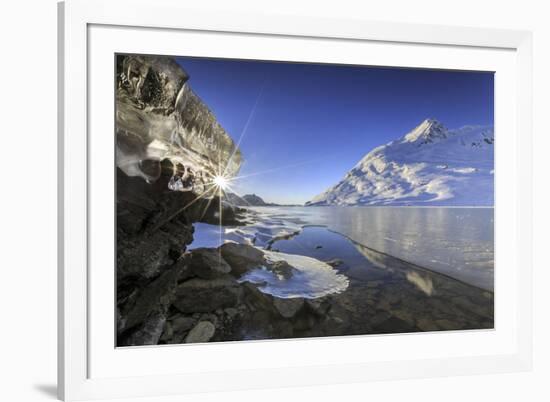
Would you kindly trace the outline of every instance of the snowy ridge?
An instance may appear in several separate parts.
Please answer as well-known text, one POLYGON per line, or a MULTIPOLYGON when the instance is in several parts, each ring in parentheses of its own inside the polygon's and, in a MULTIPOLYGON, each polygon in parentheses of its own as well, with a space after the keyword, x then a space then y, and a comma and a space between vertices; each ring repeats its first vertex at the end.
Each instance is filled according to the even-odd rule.
POLYGON ((467 126, 454 130, 448 130, 435 119, 426 119, 417 127, 402 137, 372 150, 335 185, 312 199, 305 205, 415 205, 444 206, 494 206, 494 131, 492 126, 467 126))

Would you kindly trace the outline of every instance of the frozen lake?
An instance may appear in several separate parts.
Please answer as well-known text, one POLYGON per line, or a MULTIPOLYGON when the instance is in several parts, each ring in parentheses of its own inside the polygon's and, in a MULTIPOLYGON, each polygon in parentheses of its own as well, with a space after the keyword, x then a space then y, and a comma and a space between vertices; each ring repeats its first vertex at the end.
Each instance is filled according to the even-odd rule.
POLYGON ((275 240, 299 233, 308 225, 319 225, 345 236, 357 243, 377 251, 468 283, 487 290, 493 290, 494 283, 494 208, 396 207, 247 207, 247 218, 249 225, 238 227, 222 227, 220 232, 220 227, 206 224, 196 224, 195 240, 190 248, 203 247, 216 247, 226 240, 243 242, 265 247, 275 240))

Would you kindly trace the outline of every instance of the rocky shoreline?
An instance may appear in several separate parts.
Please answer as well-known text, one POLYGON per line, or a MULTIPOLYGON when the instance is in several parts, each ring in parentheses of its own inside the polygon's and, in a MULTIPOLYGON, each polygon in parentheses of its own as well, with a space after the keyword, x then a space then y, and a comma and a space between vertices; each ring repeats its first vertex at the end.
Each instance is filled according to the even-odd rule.
MULTIPOLYGON (((179 210, 191 201, 189 193, 169 191, 162 183, 169 179, 169 172, 153 185, 147 184, 140 178, 128 177, 119 171, 117 183, 117 242, 117 346, 129 346, 272 338, 337 334, 343 319, 336 310, 330 311, 330 297, 317 299, 293 298, 281 299, 259 291, 260 284, 238 281, 246 272, 261 266, 283 279, 290 279, 296 270, 284 261, 269 262, 261 250, 252 246, 234 243, 227 243, 218 248, 201 248, 186 252, 186 247, 193 239, 193 221, 210 222, 218 218, 219 199, 209 203, 215 207, 206 208, 208 200, 200 200, 186 210, 179 210)), ((222 203, 224 224, 239 225, 239 210, 222 203)))
MULTIPOLYGON (((408 296, 418 285, 411 284, 413 279, 423 282, 422 272, 412 275, 409 266, 385 255, 369 256, 382 264, 393 266, 394 277, 399 270, 408 272, 408 281, 387 281, 384 270, 371 272, 371 281, 357 280, 350 276, 350 287, 342 292, 315 298, 296 297, 279 298, 265 292, 264 283, 244 281, 243 277, 260 267, 284 281, 290 281, 297 273, 296 268, 284 261, 273 261, 266 257, 272 252, 244 244, 226 243, 216 248, 185 249, 193 240, 193 222, 213 221, 218 218, 219 199, 215 208, 207 209, 208 201, 199 200, 189 208, 182 211, 180 205, 187 205, 189 194, 167 190, 159 191, 169 175, 162 175, 157 187, 145 183, 139 178, 125 177, 119 176, 118 190, 126 195, 119 198, 117 297, 117 346, 131 346, 267 339, 273 339, 466 329, 493 328, 492 294, 436 274, 429 277, 437 291, 429 297, 408 296), (130 220, 133 224, 127 225, 124 220, 130 220), (131 193, 138 198, 128 198, 131 193)), ((238 225, 243 211, 223 204, 224 224, 238 225)), ((325 263, 345 272, 345 263, 336 259, 325 263)))
POLYGON ((260 285, 238 281, 244 273, 261 265, 285 279, 293 275, 293 267, 280 261, 274 263, 265 260, 263 252, 251 246, 232 244, 225 245, 218 249, 199 249, 188 252, 187 247, 193 240, 194 222, 237 226, 243 223, 242 210, 221 201, 212 191, 212 179, 222 171, 230 176, 238 172, 242 159, 240 151, 209 109, 191 89, 189 75, 172 58, 139 55, 118 55, 117 60, 117 100, 116 104, 117 166, 116 178, 117 208, 116 305, 118 346, 144 345, 295 336, 314 325, 314 318, 323 315, 323 320, 330 322, 330 315, 324 316, 325 308, 322 301, 309 302, 301 298, 279 299, 257 290, 260 285))
MULTIPOLYGON (((369 280, 355 278, 341 259, 327 259, 325 263, 350 277, 349 287, 342 292, 315 298, 296 297, 282 298, 266 294, 263 283, 241 280, 250 272, 261 267, 285 281, 291 281, 297 269, 284 261, 270 261, 267 256, 274 251, 237 243, 226 243, 217 248, 186 249, 193 242, 194 222, 219 223, 219 199, 198 199, 193 193, 170 191, 167 186, 173 170, 164 168, 158 180, 150 184, 139 177, 129 177, 119 170, 117 176, 117 346, 127 346, 328 336, 488 328, 493 328, 493 294, 434 273, 420 270, 411 270, 411 266, 395 258, 359 247, 360 252, 381 267, 388 266, 392 269, 365 268, 369 274, 369 280), (419 288, 430 292, 425 297, 419 288)), ((222 225, 242 226, 246 210, 222 203, 222 225)))

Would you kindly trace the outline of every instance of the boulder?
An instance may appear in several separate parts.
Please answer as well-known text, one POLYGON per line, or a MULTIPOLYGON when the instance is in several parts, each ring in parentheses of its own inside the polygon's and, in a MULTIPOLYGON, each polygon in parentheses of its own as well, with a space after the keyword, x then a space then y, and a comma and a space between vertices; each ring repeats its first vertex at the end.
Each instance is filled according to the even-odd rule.
POLYGON ((445 330, 456 330, 461 329, 461 325, 456 322, 446 319, 440 319, 435 321, 438 327, 439 327, 445 330))
POLYGON ((166 317, 162 312, 156 312, 148 317, 146 321, 144 322, 133 331, 120 339, 119 340, 119 346, 133 346, 154 345, 158 344, 165 327, 166 317))
POLYGON ((258 267, 264 264, 264 253, 259 249, 249 245, 234 243, 226 243, 220 247, 221 254, 225 261, 231 266, 233 274, 239 276, 248 271, 249 269, 258 267))
POLYGON ((172 324, 168 321, 166 321, 162 334, 159 340, 160 341, 166 343, 171 343, 174 334, 172 324))
POLYGON ((272 312, 276 310, 274 309, 273 301, 274 297, 268 294, 264 293, 258 289, 258 285, 246 282, 241 285, 244 290, 244 298, 247 305, 249 309, 254 310, 260 310, 272 312))
POLYGON ((305 300, 305 304, 309 307, 312 312, 319 316, 325 316, 330 308, 331 305, 329 299, 323 298, 319 298, 315 299, 309 299, 305 300))
POLYGON ((208 342, 213 336, 215 332, 215 326, 211 322, 205 321, 201 321, 194 327, 191 330, 186 337, 185 340, 186 343, 201 343, 208 342))
POLYGON ((191 271, 197 276, 204 279, 212 279, 228 273, 231 271, 231 267, 223 258, 220 251, 218 249, 206 248, 200 248, 192 250, 187 260, 191 271))
POLYGON ((415 326, 416 322, 412 312, 404 308, 402 309, 396 309, 392 310, 391 314, 396 317, 404 321, 408 324, 412 326, 415 326))
POLYGON ((239 310, 235 308, 230 308, 232 307, 225 309, 224 312, 228 319, 231 320, 235 319, 239 314, 239 310))
POLYGON ((132 300, 131 305, 125 305, 120 313, 119 326, 119 332, 125 332, 141 325, 147 321, 149 317, 154 316, 165 315, 170 305, 175 298, 178 278, 181 270, 176 267, 167 270, 156 279, 149 283, 141 289, 132 300))
POLYGON ((425 331, 435 331, 439 330, 439 328, 436 323, 432 320, 427 318, 421 318, 417 320, 416 325, 420 330, 425 331))
POLYGON ((334 259, 329 260, 325 262, 327 264, 331 266, 332 267, 337 267, 343 264, 343 262, 342 260, 338 258, 334 258, 334 259))
POLYGON ((268 270, 269 269, 276 274, 276 275, 285 279, 290 279, 294 274, 297 270, 286 262, 287 261, 280 260, 282 261, 277 261, 268 266, 268 270))
POLYGON ((193 327, 195 323, 195 319, 192 318, 192 317, 180 316, 172 320, 172 329, 174 333, 183 333, 189 330, 193 327))
POLYGON ((273 304, 276 309, 283 318, 290 318, 295 316, 297 312, 301 309, 304 304, 304 298, 293 298, 289 299, 275 298, 273 300, 273 304))
POLYGON ((174 305, 181 313, 197 313, 212 312, 221 308, 235 307, 239 303, 242 294, 242 290, 238 282, 232 277, 228 275, 226 276, 209 280, 197 278, 188 280, 180 284, 177 290, 174 305))

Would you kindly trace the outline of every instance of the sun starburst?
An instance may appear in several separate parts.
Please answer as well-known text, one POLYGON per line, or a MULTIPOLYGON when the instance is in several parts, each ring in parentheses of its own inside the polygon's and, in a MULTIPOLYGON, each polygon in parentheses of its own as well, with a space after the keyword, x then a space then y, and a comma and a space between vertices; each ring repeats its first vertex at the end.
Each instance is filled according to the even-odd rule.
POLYGON ((221 175, 218 175, 213 178, 213 183, 220 188, 225 191, 228 187, 229 183, 229 179, 221 175))

